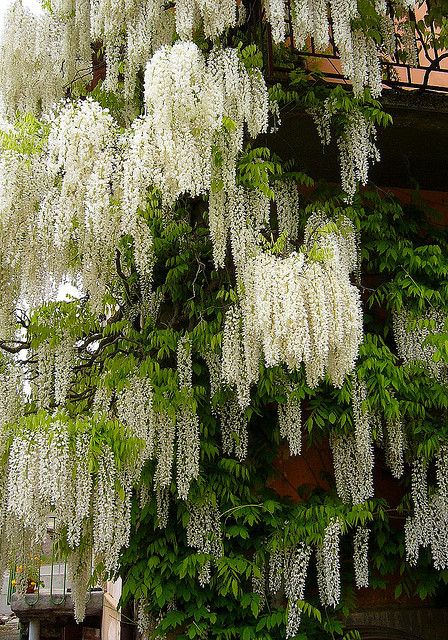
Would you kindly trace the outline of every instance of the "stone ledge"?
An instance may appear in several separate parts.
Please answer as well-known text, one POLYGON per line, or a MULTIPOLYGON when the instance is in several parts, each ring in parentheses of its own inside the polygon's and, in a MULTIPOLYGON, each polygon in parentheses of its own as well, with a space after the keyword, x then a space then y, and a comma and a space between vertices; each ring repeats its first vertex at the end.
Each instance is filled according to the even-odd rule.
MULTIPOLYGON (((56 605, 51 596, 46 594, 40 594, 37 602, 26 597, 13 594, 11 602, 11 608, 18 618, 22 620, 28 620, 38 618, 47 619, 56 617, 73 618, 73 601, 71 595, 67 593, 64 603, 56 605)), ((86 617, 97 616, 101 616, 103 607, 103 591, 92 591, 86 607, 86 617)), ((54 600, 58 597, 54 595, 54 600)))

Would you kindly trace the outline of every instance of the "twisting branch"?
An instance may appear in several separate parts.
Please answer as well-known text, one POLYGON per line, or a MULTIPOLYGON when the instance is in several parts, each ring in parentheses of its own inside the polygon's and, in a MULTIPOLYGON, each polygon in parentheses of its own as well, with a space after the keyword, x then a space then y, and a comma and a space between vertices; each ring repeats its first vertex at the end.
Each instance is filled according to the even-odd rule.
POLYGON ((31 345, 29 341, 4 340, 0 340, 0 349, 1 349, 11 354, 19 354, 22 350, 29 349, 31 345))
POLYGON ((115 255, 115 260, 116 270, 118 275, 122 281, 126 294, 127 300, 131 303, 132 297, 127 277, 122 268, 121 261, 121 253, 117 248, 115 255))
POLYGON ((28 329, 30 324, 30 319, 26 312, 22 309, 17 309, 16 312, 17 321, 23 328, 28 329))

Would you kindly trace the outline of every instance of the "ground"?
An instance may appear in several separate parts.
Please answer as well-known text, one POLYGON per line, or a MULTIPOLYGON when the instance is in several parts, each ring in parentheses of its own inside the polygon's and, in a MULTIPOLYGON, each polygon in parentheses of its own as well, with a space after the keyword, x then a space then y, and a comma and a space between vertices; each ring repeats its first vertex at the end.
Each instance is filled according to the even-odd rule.
POLYGON ((14 619, 9 621, 6 625, 0 625, 0 640, 19 640, 18 620, 14 619))

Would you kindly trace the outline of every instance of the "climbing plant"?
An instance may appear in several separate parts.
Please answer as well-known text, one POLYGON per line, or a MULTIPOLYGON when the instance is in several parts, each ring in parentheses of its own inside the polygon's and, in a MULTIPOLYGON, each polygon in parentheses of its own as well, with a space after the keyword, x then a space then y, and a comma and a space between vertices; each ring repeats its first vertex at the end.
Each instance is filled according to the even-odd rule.
MULTIPOLYGON (((146 636, 237 638, 358 638, 345 622, 360 589, 394 582, 396 594, 435 595, 448 576, 447 405, 447 241, 430 216, 414 204, 403 209, 392 196, 366 188, 369 163, 378 159, 374 127, 391 124, 381 105, 381 61, 398 16, 402 35, 412 27, 402 3, 390 8, 374 3, 292 3, 292 19, 298 39, 312 37, 323 51, 328 43, 328 7, 332 13, 334 34, 350 89, 329 85, 319 73, 296 69, 278 85, 266 77, 263 54, 267 23, 274 39, 274 54, 290 64, 297 56, 286 43, 284 2, 123 2, 51 0, 36 17, 15 0, 9 11, 0 54, 0 88, 6 117, 0 136, 1 466, 0 558, 3 567, 21 562, 44 540, 49 513, 56 516, 59 550, 67 556, 77 621, 84 618, 89 585, 108 576, 123 576, 123 603, 135 602, 138 628, 146 636), (294 162, 284 162, 270 150, 269 135, 290 105, 310 111, 324 144, 335 135, 341 162, 341 187, 319 184, 302 171, 300 149, 294 162), (292 487, 294 499, 281 496, 278 487, 284 456, 308 456, 311 447, 330 453, 334 464, 314 487, 292 487), (399 485, 400 499, 394 504, 375 485, 375 467, 399 485)), ((403 57, 413 54, 409 43, 403 42, 403 57)))

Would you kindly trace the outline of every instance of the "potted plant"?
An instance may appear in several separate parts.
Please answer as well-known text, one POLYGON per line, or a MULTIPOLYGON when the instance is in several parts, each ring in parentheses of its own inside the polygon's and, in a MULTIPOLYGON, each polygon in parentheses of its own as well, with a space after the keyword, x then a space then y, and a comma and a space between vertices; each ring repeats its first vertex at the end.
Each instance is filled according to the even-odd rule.
MULTIPOLYGON (((11 583, 12 587, 16 589, 18 582, 25 586, 25 593, 30 594, 35 593, 40 588, 45 586, 43 581, 40 578, 40 563, 34 563, 34 562, 27 565, 17 565, 15 569, 15 576, 11 583), (26 577, 23 575, 26 574, 26 577)), ((35 558, 35 560, 39 560, 39 558, 35 558)))

